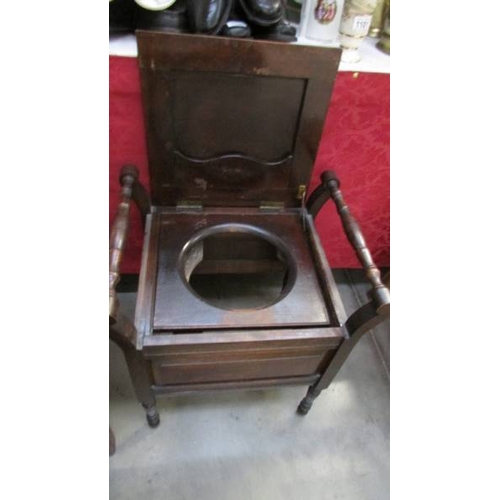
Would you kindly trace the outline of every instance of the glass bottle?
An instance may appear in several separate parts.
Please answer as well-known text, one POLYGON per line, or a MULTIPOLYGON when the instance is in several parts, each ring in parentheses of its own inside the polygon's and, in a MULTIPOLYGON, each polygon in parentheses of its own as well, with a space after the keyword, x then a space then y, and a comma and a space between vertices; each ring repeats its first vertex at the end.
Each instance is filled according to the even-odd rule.
POLYGON ((361 59, 358 49, 368 33, 371 24, 372 16, 377 4, 377 0, 345 0, 343 12, 341 18, 339 31, 340 33, 340 44, 343 50, 342 57, 342 62, 352 63, 360 61, 361 59))

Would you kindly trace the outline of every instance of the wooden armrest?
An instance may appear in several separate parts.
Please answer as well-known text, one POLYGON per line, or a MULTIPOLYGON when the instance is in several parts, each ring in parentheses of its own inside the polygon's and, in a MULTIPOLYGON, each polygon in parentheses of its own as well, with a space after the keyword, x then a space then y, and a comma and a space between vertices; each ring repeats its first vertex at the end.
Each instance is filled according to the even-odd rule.
POLYGON ((122 187, 121 194, 121 198, 116 215, 113 222, 110 236, 109 257, 109 310, 110 324, 116 323, 118 315, 118 302, 116 294, 116 287, 120 279, 120 265, 122 258, 129 227, 129 223, 130 203, 132 199, 134 185, 137 181, 139 175, 138 170, 134 165, 126 165, 122 167, 120 174, 120 183, 122 187))
POLYGON ((314 217, 317 214, 329 197, 335 204, 338 213, 341 219, 344 231, 360 262, 372 287, 371 295, 377 314, 385 316, 389 315, 390 303, 390 293, 388 289, 381 280, 381 275, 380 271, 373 261, 370 251, 367 246, 361 230, 356 220, 350 212, 348 207, 343 198, 340 188, 340 182, 334 171, 326 171, 321 174, 322 184, 312 193, 307 203, 307 208, 314 217))

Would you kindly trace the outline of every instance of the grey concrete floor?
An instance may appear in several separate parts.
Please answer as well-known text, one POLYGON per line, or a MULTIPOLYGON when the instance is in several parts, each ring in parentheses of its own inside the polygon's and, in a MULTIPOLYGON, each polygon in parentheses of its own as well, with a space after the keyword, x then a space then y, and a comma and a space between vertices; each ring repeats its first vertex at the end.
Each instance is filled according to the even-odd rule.
MULTIPOLYGON (((161 420, 160 426, 154 430, 148 427, 143 410, 136 400, 121 351, 110 342, 110 424, 116 436, 116 454, 110 458, 110 499, 232 500, 303 499, 381 500, 389 499, 389 325, 387 321, 360 341, 330 387, 321 394, 306 417, 298 416, 294 411, 308 388, 295 387, 248 391, 236 391, 160 398, 158 402, 161 420)), ((348 314, 366 301, 367 286, 360 272, 337 270, 335 274, 348 314)), ((133 312, 135 293, 120 295, 122 306, 133 312)))

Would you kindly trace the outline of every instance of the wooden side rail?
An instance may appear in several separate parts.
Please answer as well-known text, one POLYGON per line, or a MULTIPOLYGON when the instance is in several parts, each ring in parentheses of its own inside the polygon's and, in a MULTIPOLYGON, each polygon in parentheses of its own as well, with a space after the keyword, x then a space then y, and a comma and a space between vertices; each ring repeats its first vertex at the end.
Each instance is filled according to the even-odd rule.
POLYGON ((354 347, 364 334, 384 321, 390 315, 390 294, 388 289, 382 281, 380 271, 374 263, 360 228, 357 222, 350 212, 339 188, 341 184, 333 171, 324 171, 321 176, 322 183, 311 194, 305 206, 314 218, 329 198, 333 200, 342 222, 343 227, 348 239, 365 271, 372 286, 371 299, 368 303, 360 307, 350 315, 342 327, 345 333, 345 339, 335 353, 330 363, 319 379, 314 385, 310 386, 306 395, 301 402, 297 410, 300 415, 306 415, 311 408, 314 401, 325 388, 327 388, 346 360, 354 347))
POLYGON ((119 204, 117 213, 113 222, 110 236, 109 259, 109 310, 110 324, 116 323, 118 318, 118 308, 119 306, 116 293, 116 287, 120 279, 120 265, 122 258, 129 227, 129 222, 130 204, 133 197, 134 184, 138 184, 137 180, 139 175, 138 170, 134 165, 126 165, 122 167, 120 174, 120 183, 122 187, 121 194, 121 199, 119 204))
POLYGON ((328 188, 325 184, 321 183, 317 187, 309 196, 306 203, 306 210, 310 213, 314 219, 324 205, 331 197, 330 192, 328 188))
POLYGON ((120 278, 120 266, 126 241, 129 225, 129 217, 131 200, 135 201, 144 219, 150 210, 150 203, 148 194, 138 180, 139 173, 137 167, 130 165, 124 165, 120 171, 121 198, 115 218, 113 222, 110 238, 109 289, 109 338, 120 347, 124 355, 129 370, 136 395, 146 412, 148 424, 152 427, 157 427, 160 422, 155 396, 152 390, 153 376, 150 362, 143 357, 141 352, 137 350, 137 331, 132 321, 120 310, 116 292, 116 287, 120 278))
POLYGON ((307 202, 307 209, 315 217, 329 197, 332 199, 340 216, 345 233, 359 260, 372 286, 372 298, 378 314, 388 315, 390 306, 390 294, 388 289, 381 280, 381 274, 377 266, 374 263, 370 251, 367 246, 363 235, 358 223, 351 213, 343 198, 340 188, 340 182, 334 171, 326 171, 321 174, 322 184, 312 193, 307 202))

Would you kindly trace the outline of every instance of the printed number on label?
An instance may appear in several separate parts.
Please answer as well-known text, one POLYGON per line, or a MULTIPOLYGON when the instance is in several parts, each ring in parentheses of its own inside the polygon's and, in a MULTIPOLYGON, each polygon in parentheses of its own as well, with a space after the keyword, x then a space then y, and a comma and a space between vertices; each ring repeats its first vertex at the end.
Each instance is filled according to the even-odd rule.
POLYGON ((354 17, 353 24, 353 31, 357 33, 358 34, 365 34, 368 32, 371 22, 371 20, 372 16, 366 15, 364 16, 358 16, 354 17))

